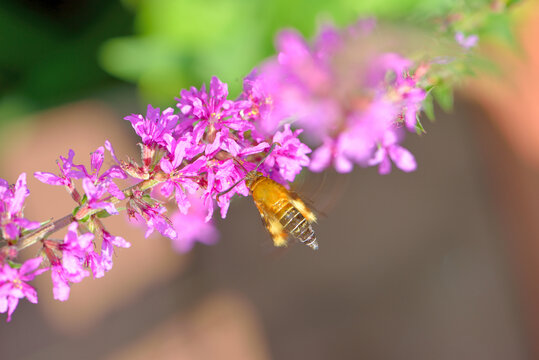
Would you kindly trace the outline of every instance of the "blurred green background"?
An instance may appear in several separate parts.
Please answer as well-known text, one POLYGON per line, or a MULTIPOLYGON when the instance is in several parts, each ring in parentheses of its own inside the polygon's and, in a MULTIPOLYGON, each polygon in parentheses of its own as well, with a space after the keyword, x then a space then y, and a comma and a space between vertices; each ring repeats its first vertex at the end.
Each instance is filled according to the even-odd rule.
MULTIPOLYGON (((3 121, 128 84, 136 84, 140 95, 139 102, 141 109, 149 102, 158 106, 170 105, 180 89, 192 86, 199 86, 215 75, 229 83, 231 96, 237 95, 241 87, 242 78, 262 60, 274 53, 273 40, 277 31, 285 27, 295 27, 308 38, 314 34, 318 23, 330 20, 340 25, 349 24, 361 16, 375 16, 380 19, 399 20, 411 20, 418 26, 429 25, 423 20, 445 14, 451 9, 458 10, 464 5, 460 2, 445 0, 387 0, 365 1, 344 0, 332 1, 284 1, 214 0, 198 1, 176 0, 131 0, 117 1, 101 0, 53 1, 20 0, 0 2, 0 117, 3 121)), ((484 0, 467 2, 468 11, 486 4, 484 0)))

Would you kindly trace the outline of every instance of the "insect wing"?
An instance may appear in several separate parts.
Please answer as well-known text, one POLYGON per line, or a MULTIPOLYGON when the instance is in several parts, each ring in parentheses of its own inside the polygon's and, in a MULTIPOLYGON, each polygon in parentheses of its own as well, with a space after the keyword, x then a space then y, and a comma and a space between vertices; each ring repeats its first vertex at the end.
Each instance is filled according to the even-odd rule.
POLYGON ((288 199, 293 206, 298 210, 309 223, 312 223, 317 221, 317 217, 316 216, 305 204, 299 196, 295 193, 289 190, 288 195, 288 199))
POLYGON ((265 207, 263 203, 255 201, 255 205, 256 205, 260 213, 262 219, 267 230, 270 234, 272 238, 273 242, 276 247, 283 247, 287 245, 287 235, 278 219, 265 207))

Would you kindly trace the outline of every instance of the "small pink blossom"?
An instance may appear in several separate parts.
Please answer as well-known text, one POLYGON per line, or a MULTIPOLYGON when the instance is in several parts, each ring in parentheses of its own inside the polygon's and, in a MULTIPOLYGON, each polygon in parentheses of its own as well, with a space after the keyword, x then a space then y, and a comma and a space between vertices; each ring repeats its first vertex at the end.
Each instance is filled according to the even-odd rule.
POLYGON ((461 32, 457 32, 455 35, 455 39, 459 45, 463 47, 464 49, 468 50, 476 46, 478 42, 479 38, 478 36, 474 34, 467 36, 466 36, 461 32))
POLYGON ((115 236, 111 235, 107 230, 103 230, 103 238, 101 252, 101 258, 104 271, 111 271, 113 264, 112 258, 114 253, 114 247, 128 248, 132 245, 123 238, 119 236, 115 236))
POLYGON ((198 242, 208 245, 215 244, 219 237, 218 232, 212 221, 205 221, 206 209, 200 198, 195 195, 189 196, 188 198, 192 205, 186 215, 176 211, 171 217, 171 220, 178 234, 179 234, 177 238, 172 240, 173 249, 181 253, 189 252, 197 241, 198 242))
MULTIPOLYGON (((114 204, 108 201, 104 201, 102 198, 110 189, 110 183, 99 183, 96 185, 88 178, 84 178, 82 184, 84 190, 88 200, 88 208, 97 210, 102 209, 106 210, 109 214, 114 215, 119 214, 114 204)), ((123 194, 118 188, 118 192, 115 191, 116 195, 120 196, 120 199, 124 198, 123 194)))
POLYGON ((22 173, 14 186, 10 186, 6 180, 0 178, 0 238, 9 239, 17 239, 21 236, 21 231, 37 229, 41 225, 37 222, 29 221, 23 217, 23 207, 25 199, 29 196, 29 191, 26 184, 26 173, 22 173))
POLYGON ((51 276, 53 283, 53 295, 56 300, 64 301, 69 298, 70 290, 70 283, 77 283, 89 275, 89 271, 85 267, 88 258, 94 257, 94 247, 93 243, 94 235, 91 233, 78 234, 78 223, 73 221, 69 226, 63 242, 57 247, 62 253, 61 260, 56 258, 51 261, 51 276))
POLYGON ((178 102, 177 106, 182 114, 182 121, 193 126, 192 132, 197 145, 207 131, 215 131, 219 132, 227 128, 241 133, 252 129, 253 125, 241 117, 234 101, 227 99, 228 93, 228 88, 227 84, 222 82, 216 77, 212 77, 209 91, 207 92, 204 84, 200 91, 193 87, 191 90, 181 90, 181 98, 175 98, 178 102))
POLYGON ((19 300, 26 297, 31 303, 37 303, 38 301, 37 293, 35 289, 26 283, 27 282, 33 280, 38 275, 46 271, 48 269, 38 269, 42 261, 41 257, 29 259, 18 269, 12 268, 5 262, 0 268, 0 313, 7 313, 7 322, 11 321, 11 317, 18 304, 19 300))
POLYGON ((141 138, 143 144, 148 146, 165 145, 164 138, 163 138, 165 134, 171 134, 174 130, 178 122, 179 116, 174 114, 174 110, 172 108, 168 108, 161 112, 159 108, 154 108, 150 105, 147 106, 147 112, 145 117, 139 114, 133 114, 126 117, 123 119, 130 121, 135 131, 141 138))
POLYGON ((379 173, 383 175, 387 174, 391 172, 391 161, 393 161, 397 167, 403 171, 408 172, 414 171, 417 166, 414 156, 406 149, 398 144, 400 136, 397 130, 389 130, 384 135, 379 144, 379 147, 372 158, 368 163, 369 166, 379 165, 379 173))
POLYGON ((38 180, 44 183, 51 185, 63 185, 69 188, 73 187, 72 179, 80 179, 85 176, 84 172, 80 170, 80 165, 76 165, 72 162, 75 155, 74 151, 70 149, 67 158, 60 156, 60 161, 56 161, 61 175, 57 175, 47 172, 35 172, 34 175, 38 180))
POLYGON ((171 196, 174 192, 176 202, 179 210, 185 214, 190 205, 186 192, 191 194, 201 188, 195 180, 200 176, 199 174, 205 171, 206 157, 202 156, 192 163, 188 164, 184 166, 180 166, 181 160, 177 161, 177 157, 171 162, 168 158, 163 158, 161 162, 161 167, 165 173, 170 175, 169 179, 163 183, 160 189, 161 194, 167 197, 171 196))
MULTIPOLYGON (((87 172, 85 168, 82 169, 86 176, 92 180, 95 183, 110 181, 113 179, 125 179, 128 177, 123 170, 119 166, 115 165, 111 166, 100 175, 99 174, 103 165, 105 156, 104 155, 104 147, 100 146, 96 151, 91 154, 91 171, 87 172)), ((105 145, 111 154, 112 157, 117 161, 113 148, 109 141, 106 141, 105 145)))
POLYGON ((273 171, 278 171, 279 177, 287 181, 292 182, 304 166, 308 166, 310 161, 309 157, 307 155, 312 151, 309 147, 301 142, 298 137, 301 134, 302 130, 291 131, 289 123, 284 125, 284 130, 276 132, 273 138, 273 143, 277 143, 280 144, 266 159, 264 163, 267 170, 271 175, 273 171))
POLYGON ((167 210, 163 205, 156 201, 152 204, 149 203, 139 198, 132 198, 128 204, 128 214, 131 219, 141 220, 148 226, 145 235, 146 239, 148 237, 156 230, 164 236, 173 239, 177 237, 178 235, 174 229, 170 220, 165 214, 167 210))
MULTIPOLYGON (((205 221, 209 221, 213 214, 214 206, 213 199, 215 199, 219 193, 228 189, 235 183, 245 175, 245 171, 231 159, 230 160, 220 161, 213 161, 207 164, 207 186, 202 196, 202 199, 208 211, 205 221)), ((229 192, 219 197, 217 203, 221 210, 221 217, 225 218, 230 204, 230 200, 233 195, 237 193, 246 196, 250 193, 244 182, 240 182, 229 192)))

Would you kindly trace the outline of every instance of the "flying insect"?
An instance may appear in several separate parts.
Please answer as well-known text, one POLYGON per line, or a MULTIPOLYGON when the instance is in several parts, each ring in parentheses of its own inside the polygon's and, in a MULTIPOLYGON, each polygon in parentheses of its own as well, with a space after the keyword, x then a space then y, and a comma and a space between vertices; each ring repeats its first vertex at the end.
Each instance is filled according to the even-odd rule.
POLYGON ((238 184, 244 180, 254 201, 254 202, 259 211, 266 228, 272 237, 274 245, 278 247, 288 246, 288 237, 293 237, 314 250, 318 250, 318 242, 314 231, 311 225, 317 221, 316 216, 305 204, 297 194, 288 190, 282 185, 257 171, 260 166, 278 143, 274 143, 268 153, 259 163, 254 170, 248 172, 243 178, 239 180, 228 189, 218 194, 218 197, 230 191, 238 184))

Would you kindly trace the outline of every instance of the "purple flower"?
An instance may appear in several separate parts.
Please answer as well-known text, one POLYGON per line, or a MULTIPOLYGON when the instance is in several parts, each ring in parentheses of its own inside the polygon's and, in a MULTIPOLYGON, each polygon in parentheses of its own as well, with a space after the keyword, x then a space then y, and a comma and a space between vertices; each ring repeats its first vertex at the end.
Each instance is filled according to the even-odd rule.
MULTIPOLYGON (((263 139, 268 135, 272 135, 279 126, 281 121, 287 118, 289 114, 285 113, 284 107, 280 106, 278 94, 279 80, 280 73, 275 80, 271 78, 271 73, 268 69, 269 65, 267 65, 265 70, 262 74, 255 68, 249 75, 244 78, 243 85, 244 90, 240 96, 240 100, 238 103, 241 108, 239 113, 241 117, 252 121, 255 126, 256 131, 254 132, 253 137, 263 139), (272 94, 272 88, 275 93, 272 94)), ((278 64, 275 68, 279 71, 278 64)))
POLYGON ((364 17, 366 18, 361 18, 357 20, 357 22, 348 27, 346 31, 349 35, 355 38, 356 37, 370 35, 376 27, 377 21, 375 17, 364 17))
POLYGON ((206 90, 205 84, 203 84, 200 91, 193 87, 189 90, 182 90, 180 94, 182 98, 175 98, 178 102, 177 106, 183 115, 199 120, 207 120, 218 121, 231 115, 233 110, 233 101, 227 100, 228 92, 228 85, 222 82, 215 76, 211 78, 209 93, 206 90))
POLYGON ((148 104, 146 118, 139 114, 133 114, 124 118, 126 120, 130 121, 136 133, 141 137, 143 144, 151 147, 157 145, 165 146, 165 143, 163 138, 165 134, 171 134, 174 130, 178 122, 179 116, 174 114, 174 110, 171 108, 167 108, 161 113, 159 108, 154 108, 148 104))
MULTIPOLYGON (((113 179, 126 179, 127 177, 126 173, 117 165, 112 166, 100 175, 99 174, 104 161, 104 147, 100 146, 96 151, 91 154, 91 162, 90 171, 89 173, 83 165, 78 166, 85 176, 83 179, 83 187, 90 203, 89 207, 95 209, 103 208, 108 210, 109 214, 118 214, 113 204, 106 202, 101 202, 99 199, 107 192, 116 198, 121 200, 125 198, 124 194, 113 181, 113 179)), ((110 142, 106 141, 105 145, 110 152, 113 158, 117 161, 114 151, 110 142)))
POLYGON ((48 269, 38 269, 42 261, 41 257, 26 260, 26 262, 18 269, 11 268, 6 262, 0 269, 0 313, 7 313, 7 321, 9 322, 14 311, 18 304, 19 300, 26 297, 31 303, 37 303, 38 301, 37 293, 35 289, 26 283, 27 282, 33 280, 38 275, 47 270, 48 269))
MULTIPOLYGON (((114 178, 119 179, 126 179, 127 176, 123 170, 119 166, 115 165, 112 166, 100 175, 99 174, 104 161, 104 147, 100 146, 96 151, 91 154, 91 171, 89 174, 84 167, 85 175, 89 178, 95 183, 97 183, 109 181, 114 178)), ((116 162, 118 162, 113 150, 112 146, 108 140, 104 143, 111 155, 116 162)))
POLYGON ((184 160, 189 160, 196 156, 201 154, 204 152, 205 146, 200 144, 195 143, 195 140, 191 132, 186 132, 180 137, 175 137, 167 134, 164 138, 166 145, 165 147, 168 152, 167 157, 173 159, 176 168, 184 160))
MULTIPOLYGON (((277 37, 277 48, 279 52, 277 58, 279 63, 288 74, 290 79, 302 84, 310 91, 317 91, 327 87, 331 81, 332 76, 328 62, 327 52, 321 51, 324 55, 321 57, 317 57, 315 51, 311 50, 304 38, 300 34, 293 30, 284 30, 279 33, 277 37)), ((325 45, 327 43, 321 42, 325 45)))
POLYGON ((227 128, 223 128, 222 130, 216 133, 214 141, 206 146, 205 151, 206 156, 212 156, 221 150, 227 151, 229 153, 234 156, 238 155, 241 149, 240 145, 230 136, 230 130, 227 128))
POLYGON ((9 183, 5 179, 0 179, 0 223, 1 237, 5 239, 15 239, 19 238, 21 234, 21 230, 30 230, 37 229, 41 225, 37 222, 29 221, 23 217, 23 206, 25 198, 29 196, 29 191, 26 184, 26 173, 22 173, 14 186, 9 186, 9 183))
POLYGON ((171 217, 171 220, 178 234, 178 237, 172 241, 173 248, 180 253, 184 253, 190 251, 196 242, 199 242, 208 245, 215 244, 218 238, 218 233, 212 221, 207 222, 205 221, 206 211, 201 199, 197 196, 190 196, 189 200, 193 205, 187 214, 183 214, 179 212, 174 213, 171 217))
POLYGON ((53 285, 53 295, 56 300, 64 301, 69 298, 70 288, 70 283, 78 283, 85 277, 89 276, 89 272, 84 268, 87 263, 87 259, 97 257, 93 250, 94 246, 93 242, 94 236, 92 233, 86 233, 79 235, 77 230, 78 222, 74 222, 69 225, 67 233, 64 238, 64 242, 58 246, 62 253, 61 262, 57 259, 52 261, 51 274, 53 285))
POLYGON ((325 62, 329 62, 338 50, 342 47, 343 43, 343 39, 341 34, 337 28, 334 25, 326 24, 321 27, 319 32, 314 43, 314 51, 315 57, 325 62))
POLYGON ((345 154, 344 148, 341 144, 340 138, 336 141, 331 138, 326 138, 322 146, 318 147, 313 153, 310 164, 309 169, 314 172, 320 172, 324 170, 333 163, 337 172, 344 173, 350 172, 353 168, 353 163, 345 154))
MULTIPOLYGON (((73 279, 70 279, 69 274, 65 274, 62 266, 59 262, 51 265, 51 278, 53 285, 53 295, 54 299, 61 301, 65 301, 69 298, 70 292, 70 286, 69 284, 70 280, 73 280, 73 282, 80 282, 81 278, 80 277, 76 277, 73 279)), ((87 272, 86 276, 89 274, 87 272)))
POLYGON ((367 69, 365 81, 367 86, 375 88, 385 81, 388 72, 392 72, 394 75, 393 81, 398 84, 405 79, 405 75, 412 63, 409 59, 405 58, 399 54, 393 53, 383 53, 383 54, 376 56, 370 63, 367 69))
MULTIPOLYGON (((195 161, 181 167, 183 156, 176 152, 171 162, 168 158, 163 158, 161 161, 161 167, 165 173, 169 174, 170 178, 164 182, 160 190, 162 195, 169 197, 174 193, 179 210, 185 215, 190 205, 190 203, 186 195, 186 191, 189 193, 193 193, 201 187, 199 185, 195 180, 200 177, 200 174, 205 171, 205 167, 207 159, 203 156, 199 158, 195 161)), ((175 148, 184 147, 179 145, 175 148)))
MULTIPOLYGON (((335 76, 331 67, 331 53, 341 45, 336 44, 336 34, 332 34, 329 30, 321 33, 325 38, 320 40, 317 48, 311 49, 302 36, 297 32, 290 30, 285 30, 277 36, 277 48, 279 52, 278 57, 263 64, 260 74, 256 77, 251 76, 250 82, 257 81, 257 89, 265 103, 270 104, 272 107, 265 105, 264 114, 261 110, 261 122, 257 126, 257 130, 263 135, 273 135, 283 124, 295 121, 302 127, 307 127, 318 135, 335 126, 336 119, 340 116, 339 107, 335 105, 331 95, 335 88, 335 76)), ((250 94, 246 91, 242 98, 246 98, 250 94)))
POLYGON ((86 256, 84 262, 86 267, 90 268, 92 272, 93 277, 95 278, 99 278, 103 277, 105 273, 104 260, 102 256, 95 251, 91 251, 86 254, 86 256))
POLYGON ((455 39, 459 45, 463 47, 464 49, 468 50, 476 46, 478 42, 479 38, 478 36, 474 34, 467 36, 466 36, 461 32, 457 32, 455 35, 455 39))
MULTIPOLYGON (((367 47, 366 51, 356 51, 360 40, 370 41, 367 37, 372 32, 375 22, 369 18, 341 32, 331 25, 323 27, 311 47, 298 32, 285 30, 277 38, 278 58, 264 63, 260 73, 251 73, 245 80, 241 100, 248 104, 242 114, 253 121, 256 127, 253 137, 259 141, 266 140, 284 124, 291 123, 303 129, 305 138, 321 146, 314 149, 309 167, 314 171, 320 171, 333 164, 339 172, 350 172, 355 164, 366 166, 371 159, 383 134, 397 124, 404 123, 408 130, 416 132, 417 117, 426 95, 419 82, 426 70, 401 54, 386 52, 376 52, 375 47, 367 47)), ((282 178, 291 180, 303 165, 295 159, 291 159, 289 170, 282 178)), ((272 163, 271 156, 266 166, 278 168, 278 163, 272 163)))
POLYGON ((146 239, 148 237, 156 230, 164 236, 174 239, 178 236, 172 225, 171 221, 165 216, 166 208, 157 202, 151 204, 137 197, 131 199, 128 203, 128 214, 131 219, 141 220, 146 224, 148 228, 145 234, 146 239))
MULTIPOLYGON (((61 175, 59 176, 46 172, 37 172, 33 174, 37 179, 44 183, 52 185, 64 185, 68 189, 74 200, 80 203, 80 196, 75 188, 72 179, 82 179, 86 178, 100 188, 103 188, 111 194, 119 199, 123 199, 124 195, 111 179, 124 179, 128 177, 123 170, 117 165, 113 165, 99 176, 104 160, 104 147, 99 147, 96 151, 91 154, 91 159, 90 172, 88 172, 84 165, 77 165, 73 164, 74 151, 70 150, 67 159, 61 156, 62 165, 57 161, 61 175)), ((111 154, 111 155, 118 164, 119 162, 114 153, 112 146, 108 140, 105 143, 105 147, 111 154)))
POLYGON ((400 95, 402 99, 402 103, 404 122, 407 129, 412 132, 416 132, 417 116, 421 109, 422 103, 426 96, 426 92, 422 88, 417 87, 417 83, 415 79, 411 78, 407 78, 400 84, 402 85, 398 87, 397 91, 400 95))
POLYGON ((177 234, 172 225, 170 221, 167 217, 163 215, 166 211, 165 207, 155 205, 151 207, 144 213, 147 217, 146 222, 148 229, 145 235, 146 239, 155 229, 164 236, 168 237, 172 239, 176 238, 177 234))
POLYGON ((392 102, 382 97, 372 100, 367 109, 350 114, 347 120, 348 126, 335 138, 326 137, 322 145, 314 151, 309 168, 313 171, 318 172, 323 170, 333 163, 337 171, 341 173, 346 173, 352 171, 354 162, 360 165, 366 165, 367 161, 371 158, 377 142, 387 129, 393 126, 393 122, 397 115, 398 107, 392 102))
POLYGON ((47 172, 35 172, 34 175, 38 180, 44 183, 51 185, 63 185, 69 188, 74 188, 72 181, 72 179, 80 179, 85 176, 85 172, 81 170, 80 165, 73 164, 73 159, 75 154, 73 150, 70 149, 68 153, 68 159, 60 156, 61 164, 57 160, 57 164, 60 170, 60 176, 47 172))
POLYGON ((258 153, 260 153, 266 149, 270 147, 270 145, 266 142, 260 142, 260 143, 254 146, 247 146, 242 149, 238 154, 238 157, 241 158, 250 155, 258 153))
POLYGON ((374 155, 368 162, 369 166, 379 165, 379 173, 383 175, 387 174, 391 172, 391 161, 393 161, 397 167, 403 171, 408 172, 414 171, 417 166, 414 156, 406 149, 399 145, 400 135, 396 129, 394 130, 388 130, 384 135, 381 141, 380 141, 378 150, 374 154, 374 155))
MULTIPOLYGON (((205 221, 209 221, 212 217, 214 208, 213 199, 221 192, 229 189, 235 182, 244 177, 245 171, 231 159, 224 161, 214 161, 207 164, 207 188, 201 197, 208 212, 205 221)), ((241 182, 229 192, 219 197, 217 203, 221 210, 221 217, 225 219, 229 206, 231 197, 236 193, 240 194, 248 197, 249 191, 244 182, 241 182)))
MULTIPOLYGON (((101 198, 110 188, 110 183, 99 183, 95 186, 90 178, 84 178, 82 184, 84 190, 86 194, 88 202, 87 203, 88 208, 93 209, 103 209, 107 211, 110 215, 117 215, 118 211, 113 203, 107 201, 103 201, 101 198)), ((123 196, 118 198, 122 199, 124 197, 122 192, 118 190, 117 196, 123 196)))
MULTIPOLYGON (((193 87, 191 90, 182 90, 180 94, 181 98, 175 98, 178 102, 177 106, 183 116, 182 121, 191 124, 197 122, 192 129, 195 142, 197 145, 207 131, 209 135, 213 136, 215 131, 219 132, 224 128, 240 132, 244 132, 253 129, 253 125, 239 116, 239 112, 233 101, 227 100, 228 92, 227 84, 223 83, 216 77, 212 77, 209 92, 207 92, 204 84, 200 91, 193 87)), ((209 139, 212 143, 215 139, 209 139)))
MULTIPOLYGON (((121 237, 112 235, 107 231, 103 229, 103 239, 101 253, 101 258, 104 271, 108 271, 112 269, 113 264, 112 259, 114 252, 114 246, 124 248, 128 248, 132 245, 121 237)), ((101 277, 97 276, 93 275, 96 277, 101 277)))
POLYGON ((302 130, 291 131, 289 124, 285 124, 283 131, 278 131, 273 138, 273 142, 281 144, 266 158, 264 164, 269 173, 271 174, 270 169, 277 169, 280 178, 290 182, 294 181, 296 175, 300 173, 303 166, 308 166, 310 161, 307 154, 311 152, 311 149, 300 141, 298 137, 302 130))

